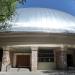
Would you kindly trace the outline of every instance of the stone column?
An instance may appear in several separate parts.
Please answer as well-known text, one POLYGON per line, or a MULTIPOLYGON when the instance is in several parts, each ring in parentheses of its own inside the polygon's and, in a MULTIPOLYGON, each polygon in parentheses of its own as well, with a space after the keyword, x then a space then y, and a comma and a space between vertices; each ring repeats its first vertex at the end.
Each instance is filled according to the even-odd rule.
POLYGON ((37 69, 38 57, 38 48, 36 47, 31 47, 32 52, 31 57, 32 55, 31 62, 32 66, 31 64, 31 70, 34 71, 38 70, 37 69))
POLYGON ((9 50, 8 49, 4 49, 3 52, 2 65, 1 71, 6 72, 10 63, 10 61, 9 50))
POLYGON ((60 66, 62 67, 60 68, 64 70, 67 69, 67 60, 66 51, 66 47, 62 46, 64 47, 61 47, 60 56, 59 55, 61 64, 60 66))

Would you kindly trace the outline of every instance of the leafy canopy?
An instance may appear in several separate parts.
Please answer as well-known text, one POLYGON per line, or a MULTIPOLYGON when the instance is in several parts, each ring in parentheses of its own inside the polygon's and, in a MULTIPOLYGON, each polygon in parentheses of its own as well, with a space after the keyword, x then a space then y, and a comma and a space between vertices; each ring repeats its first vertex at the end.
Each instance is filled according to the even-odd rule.
POLYGON ((23 2, 27 1, 25 0, 0 0, 0 21, 5 21, 6 19, 10 19, 11 15, 13 15, 13 14, 15 10, 17 1, 18 1, 23 4, 23 2))
POLYGON ((16 0, 0 0, 0 21, 3 21, 10 18, 13 13, 14 13, 16 4, 16 0))
POLYGON ((16 8, 16 4, 18 1, 20 1, 18 2, 23 4, 23 1, 25 4, 26 0, 4 0, 0 0, 0 31, 7 30, 9 30, 7 29, 11 26, 5 21, 12 19, 12 15, 14 14, 16 8))

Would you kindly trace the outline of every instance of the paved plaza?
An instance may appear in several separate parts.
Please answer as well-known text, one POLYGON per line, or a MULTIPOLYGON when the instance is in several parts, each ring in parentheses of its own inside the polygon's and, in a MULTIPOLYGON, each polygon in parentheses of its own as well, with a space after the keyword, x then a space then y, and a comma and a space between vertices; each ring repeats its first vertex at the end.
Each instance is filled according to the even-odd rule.
POLYGON ((0 75, 75 75, 75 71, 38 71, 36 72, 1 72, 0 75))

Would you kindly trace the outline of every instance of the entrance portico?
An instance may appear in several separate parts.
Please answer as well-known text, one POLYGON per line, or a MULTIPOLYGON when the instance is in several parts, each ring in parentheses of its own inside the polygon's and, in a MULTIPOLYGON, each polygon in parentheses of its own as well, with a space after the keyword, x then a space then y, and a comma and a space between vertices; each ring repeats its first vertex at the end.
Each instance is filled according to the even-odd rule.
POLYGON ((48 44, 49 45, 45 44, 46 45, 40 44, 41 45, 37 44, 39 45, 28 45, 30 46, 26 45, 20 45, 8 46, 8 48, 7 47, 6 50, 2 51, 5 52, 3 54, 3 58, 4 60, 2 60, 2 63, 5 63, 5 65, 2 64, 2 71, 6 71, 10 69, 11 68, 27 68, 32 71, 43 70, 49 70, 53 69, 53 70, 58 68, 59 69, 66 69, 67 67, 67 62, 66 57, 67 59, 66 55, 67 51, 66 53, 67 50, 64 49, 68 49, 64 47, 66 46, 60 45, 54 45, 56 44, 52 45, 48 44), (41 57, 42 56, 40 60, 39 61, 39 57, 38 54, 40 50, 42 52, 43 51, 47 53, 40 53, 41 57), (9 69, 8 67, 9 63, 11 67, 9 69), (5 59, 4 59, 5 55, 7 55, 5 59), (7 49, 8 49, 9 49, 8 52, 7 49), (44 54, 44 58, 43 55, 42 54, 44 54), (5 61, 8 60, 7 62, 5 61), (5 53, 7 54, 4 54, 5 53))

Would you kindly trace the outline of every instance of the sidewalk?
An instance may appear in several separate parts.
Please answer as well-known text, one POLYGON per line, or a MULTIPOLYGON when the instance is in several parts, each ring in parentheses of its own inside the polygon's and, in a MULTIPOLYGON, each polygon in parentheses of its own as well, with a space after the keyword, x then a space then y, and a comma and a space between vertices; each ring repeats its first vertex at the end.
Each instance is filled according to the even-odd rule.
POLYGON ((75 71, 46 71, 42 72, 38 71, 36 72, 0 72, 0 75, 75 75, 75 71))

